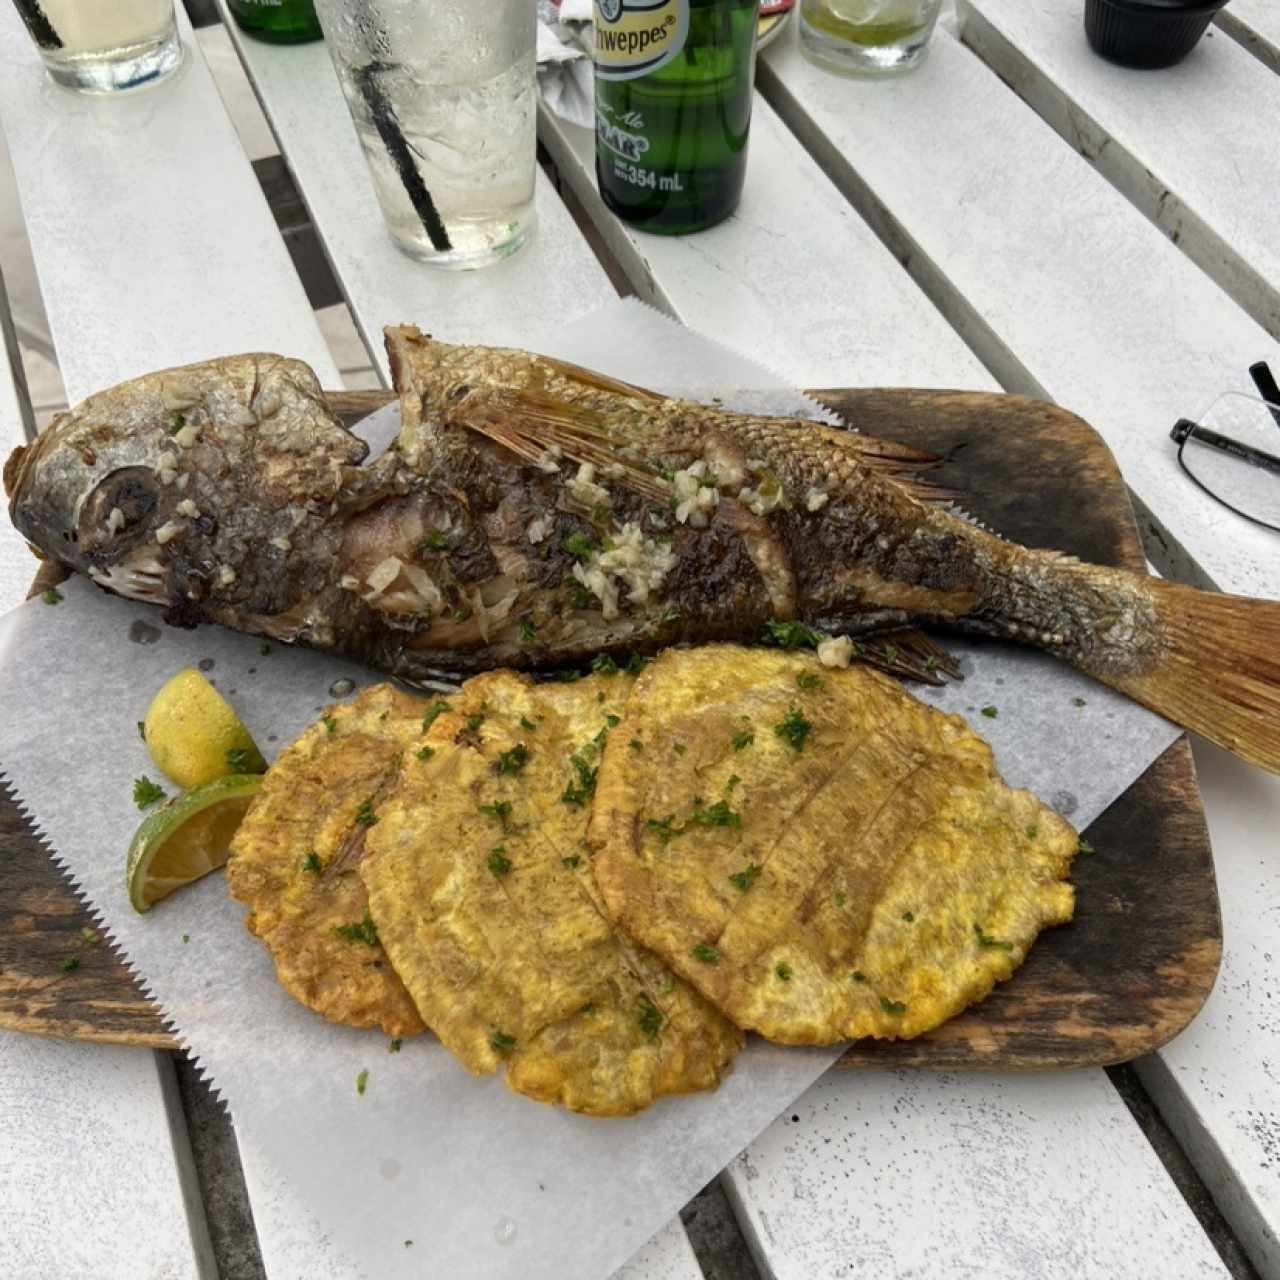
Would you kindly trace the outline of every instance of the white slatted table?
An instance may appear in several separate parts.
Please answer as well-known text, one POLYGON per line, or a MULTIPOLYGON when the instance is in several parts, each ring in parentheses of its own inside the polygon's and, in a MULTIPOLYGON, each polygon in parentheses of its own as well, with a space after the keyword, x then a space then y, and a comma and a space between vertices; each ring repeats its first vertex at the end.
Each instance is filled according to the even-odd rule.
MULTIPOLYGON (((747 192, 737 217, 697 238, 654 238, 621 227, 594 196, 590 134, 545 117, 540 130, 560 172, 640 296, 807 385, 870 383, 1041 391, 1082 412, 1108 436, 1159 540, 1162 566, 1251 592, 1280 596, 1275 544, 1225 518, 1167 467, 1166 424, 1244 379, 1245 364, 1268 350, 1265 332, 970 53, 941 31, 927 68, 899 84, 854 84, 818 74, 786 43, 763 62, 747 192)), ((782 1276, 1223 1276, 1224 1266, 1131 1114, 1101 1071, 1021 1079, 833 1072, 726 1170, 722 1180, 763 1274, 782 1276)), ((72 398, 143 368, 252 346, 288 350, 338 381, 267 209, 197 54, 181 81, 127 103, 84 104, 46 86, 10 10, 0 10, 0 102, 64 376, 72 398)), ((83 1235, 101 1277, 213 1274, 164 1057, 0 1040, 0 1216, 24 1232, 0 1232, 0 1258, 16 1276, 75 1273, 78 1195, 124 1159, 144 1171, 124 1220, 104 1217, 83 1235), (70 1185, 55 1142, 94 1102, 117 1117, 81 1186, 70 1185), (22 1173, 46 1190, 38 1217, 15 1215, 28 1201, 22 1173), (37 1254, 25 1241, 32 1224, 67 1246, 37 1254), (16 1145, 39 1108, 49 1144, 16 1145), (142 1214, 154 1225, 140 1242, 131 1223, 142 1214), (59 1088, 22 1083, 29 1067, 59 1088)), ((382 323, 411 319, 449 339, 538 346, 539 335, 613 297, 605 274, 548 181, 539 177, 539 236, 523 253, 489 272, 445 276, 409 266, 387 243, 324 48, 273 49, 232 33, 376 362, 382 323)), ((1142 1066, 1143 1075, 1267 1277, 1280 1275, 1274 1235, 1279 1177, 1262 1156, 1277 1140, 1266 1087, 1280 1028, 1257 1017, 1270 935, 1256 908, 1280 897, 1256 835, 1280 818, 1280 785, 1209 750, 1201 753, 1220 861, 1229 956, 1223 981, 1194 1029, 1142 1066)), ((268 1280, 346 1274, 315 1222, 247 1141, 240 1147, 268 1280)), ((702 1274, 677 1218, 618 1274, 628 1280, 694 1280, 702 1274)), ((1268 38, 1267 0, 1235 0, 1236 17, 1268 38)), ((1256 314, 1266 296, 1243 270, 1227 282, 1256 314)), ((1224 232, 1228 250, 1269 279, 1266 257, 1224 232)), ((0 583, 14 551, 0 542, 0 583)))
POLYGON ((1233 0, 1229 8, 1220 12, 1217 21, 1220 26, 1275 71, 1280 71, 1280 12, 1270 0, 1233 0))

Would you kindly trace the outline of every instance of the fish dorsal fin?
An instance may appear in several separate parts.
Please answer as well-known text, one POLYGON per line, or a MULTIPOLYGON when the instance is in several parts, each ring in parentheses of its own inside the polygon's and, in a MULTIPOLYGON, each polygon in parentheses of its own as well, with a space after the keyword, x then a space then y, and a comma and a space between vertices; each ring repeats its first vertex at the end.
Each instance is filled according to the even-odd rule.
POLYGON ((657 467, 634 457, 634 444, 602 411, 562 400, 539 391, 481 387, 449 410, 448 423, 476 432, 532 464, 548 470, 559 470, 559 460, 591 464, 621 485, 652 501, 666 502, 671 490, 657 467))

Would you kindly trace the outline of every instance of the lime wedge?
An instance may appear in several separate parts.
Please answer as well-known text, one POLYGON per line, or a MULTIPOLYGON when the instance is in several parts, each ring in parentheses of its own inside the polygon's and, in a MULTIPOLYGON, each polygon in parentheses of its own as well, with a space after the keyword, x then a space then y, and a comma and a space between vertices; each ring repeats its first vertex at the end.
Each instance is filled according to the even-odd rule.
POLYGON ((130 902, 137 911, 144 912, 171 893, 225 864, 231 841, 249 805, 264 781, 259 774, 238 774, 215 779, 171 799, 142 822, 129 846, 126 877, 130 902))
POLYGON ((171 677, 155 695, 147 711, 143 727, 145 743, 156 765, 178 786, 193 788, 223 776, 261 772, 266 766, 263 757, 235 711, 199 670, 189 666, 171 677))

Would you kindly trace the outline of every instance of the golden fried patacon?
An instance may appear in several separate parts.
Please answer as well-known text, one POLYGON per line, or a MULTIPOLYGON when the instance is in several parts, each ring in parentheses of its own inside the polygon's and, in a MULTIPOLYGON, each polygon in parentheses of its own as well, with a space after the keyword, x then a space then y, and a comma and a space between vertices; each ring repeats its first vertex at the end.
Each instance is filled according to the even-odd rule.
POLYGON ((640 675, 628 705, 625 740, 610 739, 601 768, 591 829, 594 871, 610 916, 741 1026, 782 1043, 823 1044, 862 1037, 907 1038, 932 1029, 1012 975, 1041 929, 1072 917, 1073 889, 1063 881, 1077 847, 1076 832, 1029 793, 1011 791, 996 774, 989 746, 960 720, 927 708, 888 678, 864 668, 825 670, 809 656, 714 646, 666 653, 640 675))
POLYGON ((392 1036, 413 1035, 425 1029, 410 997, 390 965, 370 919, 365 888, 357 872, 367 834, 384 795, 400 770, 402 754, 420 735, 425 714, 432 705, 385 684, 365 690, 347 702, 332 707, 278 756, 233 840, 226 874, 232 895, 251 909, 245 923, 272 952, 279 981, 292 996, 331 1021, 357 1027, 379 1027, 392 1036))
POLYGON ((599 760, 607 737, 626 732, 618 720, 633 679, 625 674, 595 675, 571 684, 534 684, 527 678, 501 671, 471 679, 405 758, 405 766, 368 836, 361 868, 380 938, 423 1016, 442 1041, 474 1073, 491 1073, 505 1063, 508 1085, 529 1096, 600 1116, 639 1111, 658 1096, 714 1087, 727 1069, 742 1038, 734 1027, 657 959, 622 935, 608 920, 593 881, 585 834, 599 760))

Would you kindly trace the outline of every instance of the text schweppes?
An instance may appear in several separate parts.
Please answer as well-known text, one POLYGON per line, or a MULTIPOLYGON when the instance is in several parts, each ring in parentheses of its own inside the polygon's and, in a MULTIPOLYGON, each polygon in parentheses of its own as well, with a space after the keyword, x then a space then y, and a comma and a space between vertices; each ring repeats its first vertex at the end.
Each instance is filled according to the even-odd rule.
POLYGON ((606 80, 624 80, 638 78, 663 66, 678 54, 684 46, 689 26, 689 0, 594 0, 594 26, 595 68, 597 77, 606 80))

